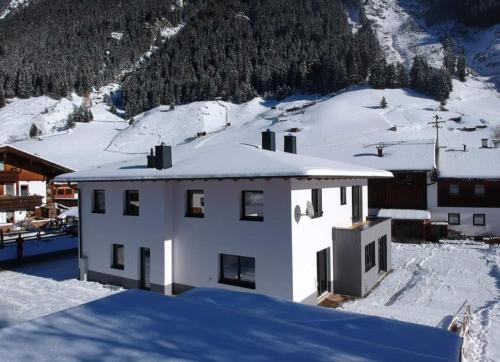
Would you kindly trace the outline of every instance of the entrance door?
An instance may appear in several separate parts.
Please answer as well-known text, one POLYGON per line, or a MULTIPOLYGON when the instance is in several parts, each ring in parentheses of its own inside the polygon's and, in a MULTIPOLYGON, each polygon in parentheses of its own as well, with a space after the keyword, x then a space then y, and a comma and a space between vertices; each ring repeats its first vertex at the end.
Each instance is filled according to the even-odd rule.
POLYGON ((330 247, 318 252, 317 253, 317 286, 318 296, 320 296, 324 293, 330 290, 329 276, 330 264, 330 247))
POLYGON ((379 260, 379 273, 381 273, 387 271, 387 236, 385 235, 377 240, 379 245, 378 244, 379 256, 378 254, 379 260))
POLYGON ((141 271, 140 289, 150 290, 151 286, 150 277, 150 249, 148 248, 142 248, 140 249, 141 271))

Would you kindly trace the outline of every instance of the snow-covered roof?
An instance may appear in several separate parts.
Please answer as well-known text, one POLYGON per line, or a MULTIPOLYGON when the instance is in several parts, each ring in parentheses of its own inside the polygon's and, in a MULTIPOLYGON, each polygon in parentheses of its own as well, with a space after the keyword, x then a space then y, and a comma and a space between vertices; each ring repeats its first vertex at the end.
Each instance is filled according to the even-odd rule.
POLYGON ((367 145, 356 150, 353 155, 352 162, 359 164, 381 169, 393 171, 401 171, 431 170, 436 167, 434 141, 432 140, 416 140, 412 141, 402 141, 380 142, 383 146, 383 157, 378 157, 377 150, 377 144, 367 145))
POLYGON ((17 161, 15 165, 17 167, 21 167, 27 170, 30 170, 31 166, 34 161, 45 166, 54 170, 59 173, 64 172, 68 172, 72 171, 72 169, 61 164, 48 159, 41 156, 35 153, 32 153, 14 146, 11 144, 0 145, 0 153, 6 153, 8 156, 3 159, 12 163, 12 159, 11 161, 7 154, 12 154, 23 158, 25 158, 21 160, 15 159, 17 161), (24 159, 29 159, 29 161, 25 161, 24 159))
POLYGON ((397 220, 430 220, 431 216, 430 212, 426 210, 399 209, 370 209, 369 211, 370 215, 383 218, 391 218, 397 220))
POLYGON ((239 361, 388 361, 459 361, 461 341, 459 337, 445 330, 382 318, 293 303, 256 294, 209 289, 198 289, 175 298, 138 290, 130 290, 21 324, 0 329, 0 359, 14 361, 39 360, 185 360, 234 361, 236 356, 239 361))
POLYGON ((277 177, 393 177, 390 172, 331 160, 276 151, 276 152, 265 150, 255 146, 237 143, 224 145, 210 146, 193 152, 176 154, 177 150, 173 149, 173 167, 161 170, 146 167, 146 157, 87 170, 57 176, 56 181, 78 182, 87 181, 142 180, 177 179, 243 178, 277 177))
POLYGON ((444 178, 459 178, 482 179, 500 179, 500 148, 468 148, 465 152, 461 149, 441 149, 439 153, 439 177, 444 178))
POLYGON ((78 217, 78 207, 70 207, 68 210, 64 211, 60 214, 58 216, 59 219, 64 219, 68 217, 78 217))

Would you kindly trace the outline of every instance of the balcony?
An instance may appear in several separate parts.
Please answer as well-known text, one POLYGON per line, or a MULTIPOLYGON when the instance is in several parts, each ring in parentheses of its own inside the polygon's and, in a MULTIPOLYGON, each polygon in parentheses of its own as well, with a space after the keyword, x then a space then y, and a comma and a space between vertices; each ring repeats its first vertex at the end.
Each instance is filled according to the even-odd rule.
POLYGON ((11 184, 15 183, 19 181, 20 174, 20 170, 12 170, 8 171, 0 171, 0 184, 11 184))
POLYGON ((43 198, 42 196, 35 195, 33 196, 0 196, 0 212, 10 211, 33 210, 37 207, 41 206, 43 198))

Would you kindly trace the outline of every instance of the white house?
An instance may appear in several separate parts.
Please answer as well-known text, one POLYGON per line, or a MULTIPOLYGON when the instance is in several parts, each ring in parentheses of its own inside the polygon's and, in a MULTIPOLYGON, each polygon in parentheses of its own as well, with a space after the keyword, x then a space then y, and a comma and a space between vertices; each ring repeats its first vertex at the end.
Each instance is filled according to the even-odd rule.
POLYGON ((156 155, 148 155, 148 168, 144 159, 58 176, 56 182, 78 182, 80 222, 80 265, 82 277, 101 282, 177 294, 196 287, 220 287, 239 290, 247 290, 300 302, 315 303, 330 290, 364 296, 391 267, 390 220, 367 220, 367 178, 392 177, 388 172, 317 158, 294 154, 294 137, 289 135, 288 152, 275 151, 274 132, 263 132, 263 149, 255 146, 239 144, 205 147, 188 154, 176 154, 172 163, 170 146, 156 146, 156 155), (338 271, 340 264, 345 270, 338 271))

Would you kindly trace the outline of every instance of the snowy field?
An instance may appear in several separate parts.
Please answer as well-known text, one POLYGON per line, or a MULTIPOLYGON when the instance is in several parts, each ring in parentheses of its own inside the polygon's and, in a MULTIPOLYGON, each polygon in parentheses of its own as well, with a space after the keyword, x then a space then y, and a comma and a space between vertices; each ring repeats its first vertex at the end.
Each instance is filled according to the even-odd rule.
MULTIPOLYGON (((448 324, 451 317, 466 299, 472 303, 472 321, 470 342, 466 351, 467 361, 500 361, 500 355, 500 269, 500 248, 489 248, 481 244, 468 245, 452 244, 431 244, 417 245, 393 244, 394 271, 367 297, 343 305, 343 310, 392 318, 437 327, 442 327, 448 324)), ((67 258, 45 263, 32 264, 12 271, 0 271, 0 327, 29 320, 89 302, 116 293, 98 283, 77 281, 77 258, 67 258)))
MULTIPOLYGON (((78 248, 78 238, 65 236, 63 237, 58 237, 43 239, 41 241, 31 240, 24 243, 23 257, 31 256, 66 250, 78 248)), ((17 258, 17 249, 15 243, 12 242, 5 245, 4 249, 0 249, 0 261, 12 260, 17 258)))
POLYGON ((343 305, 343 310, 387 317, 437 327, 446 327, 452 316, 466 299, 472 303, 471 337, 469 345, 465 352, 468 361, 500 361, 500 248, 489 248, 481 244, 468 245, 452 244, 427 244, 419 245, 393 244, 393 255, 394 271, 367 297, 343 305))
POLYGON ((110 295, 116 292, 97 283, 91 282, 82 282, 77 280, 78 274, 78 261, 76 257, 71 257, 43 263, 36 263, 20 267, 13 270, 0 270, 0 327, 33 319, 82 304, 110 295))

